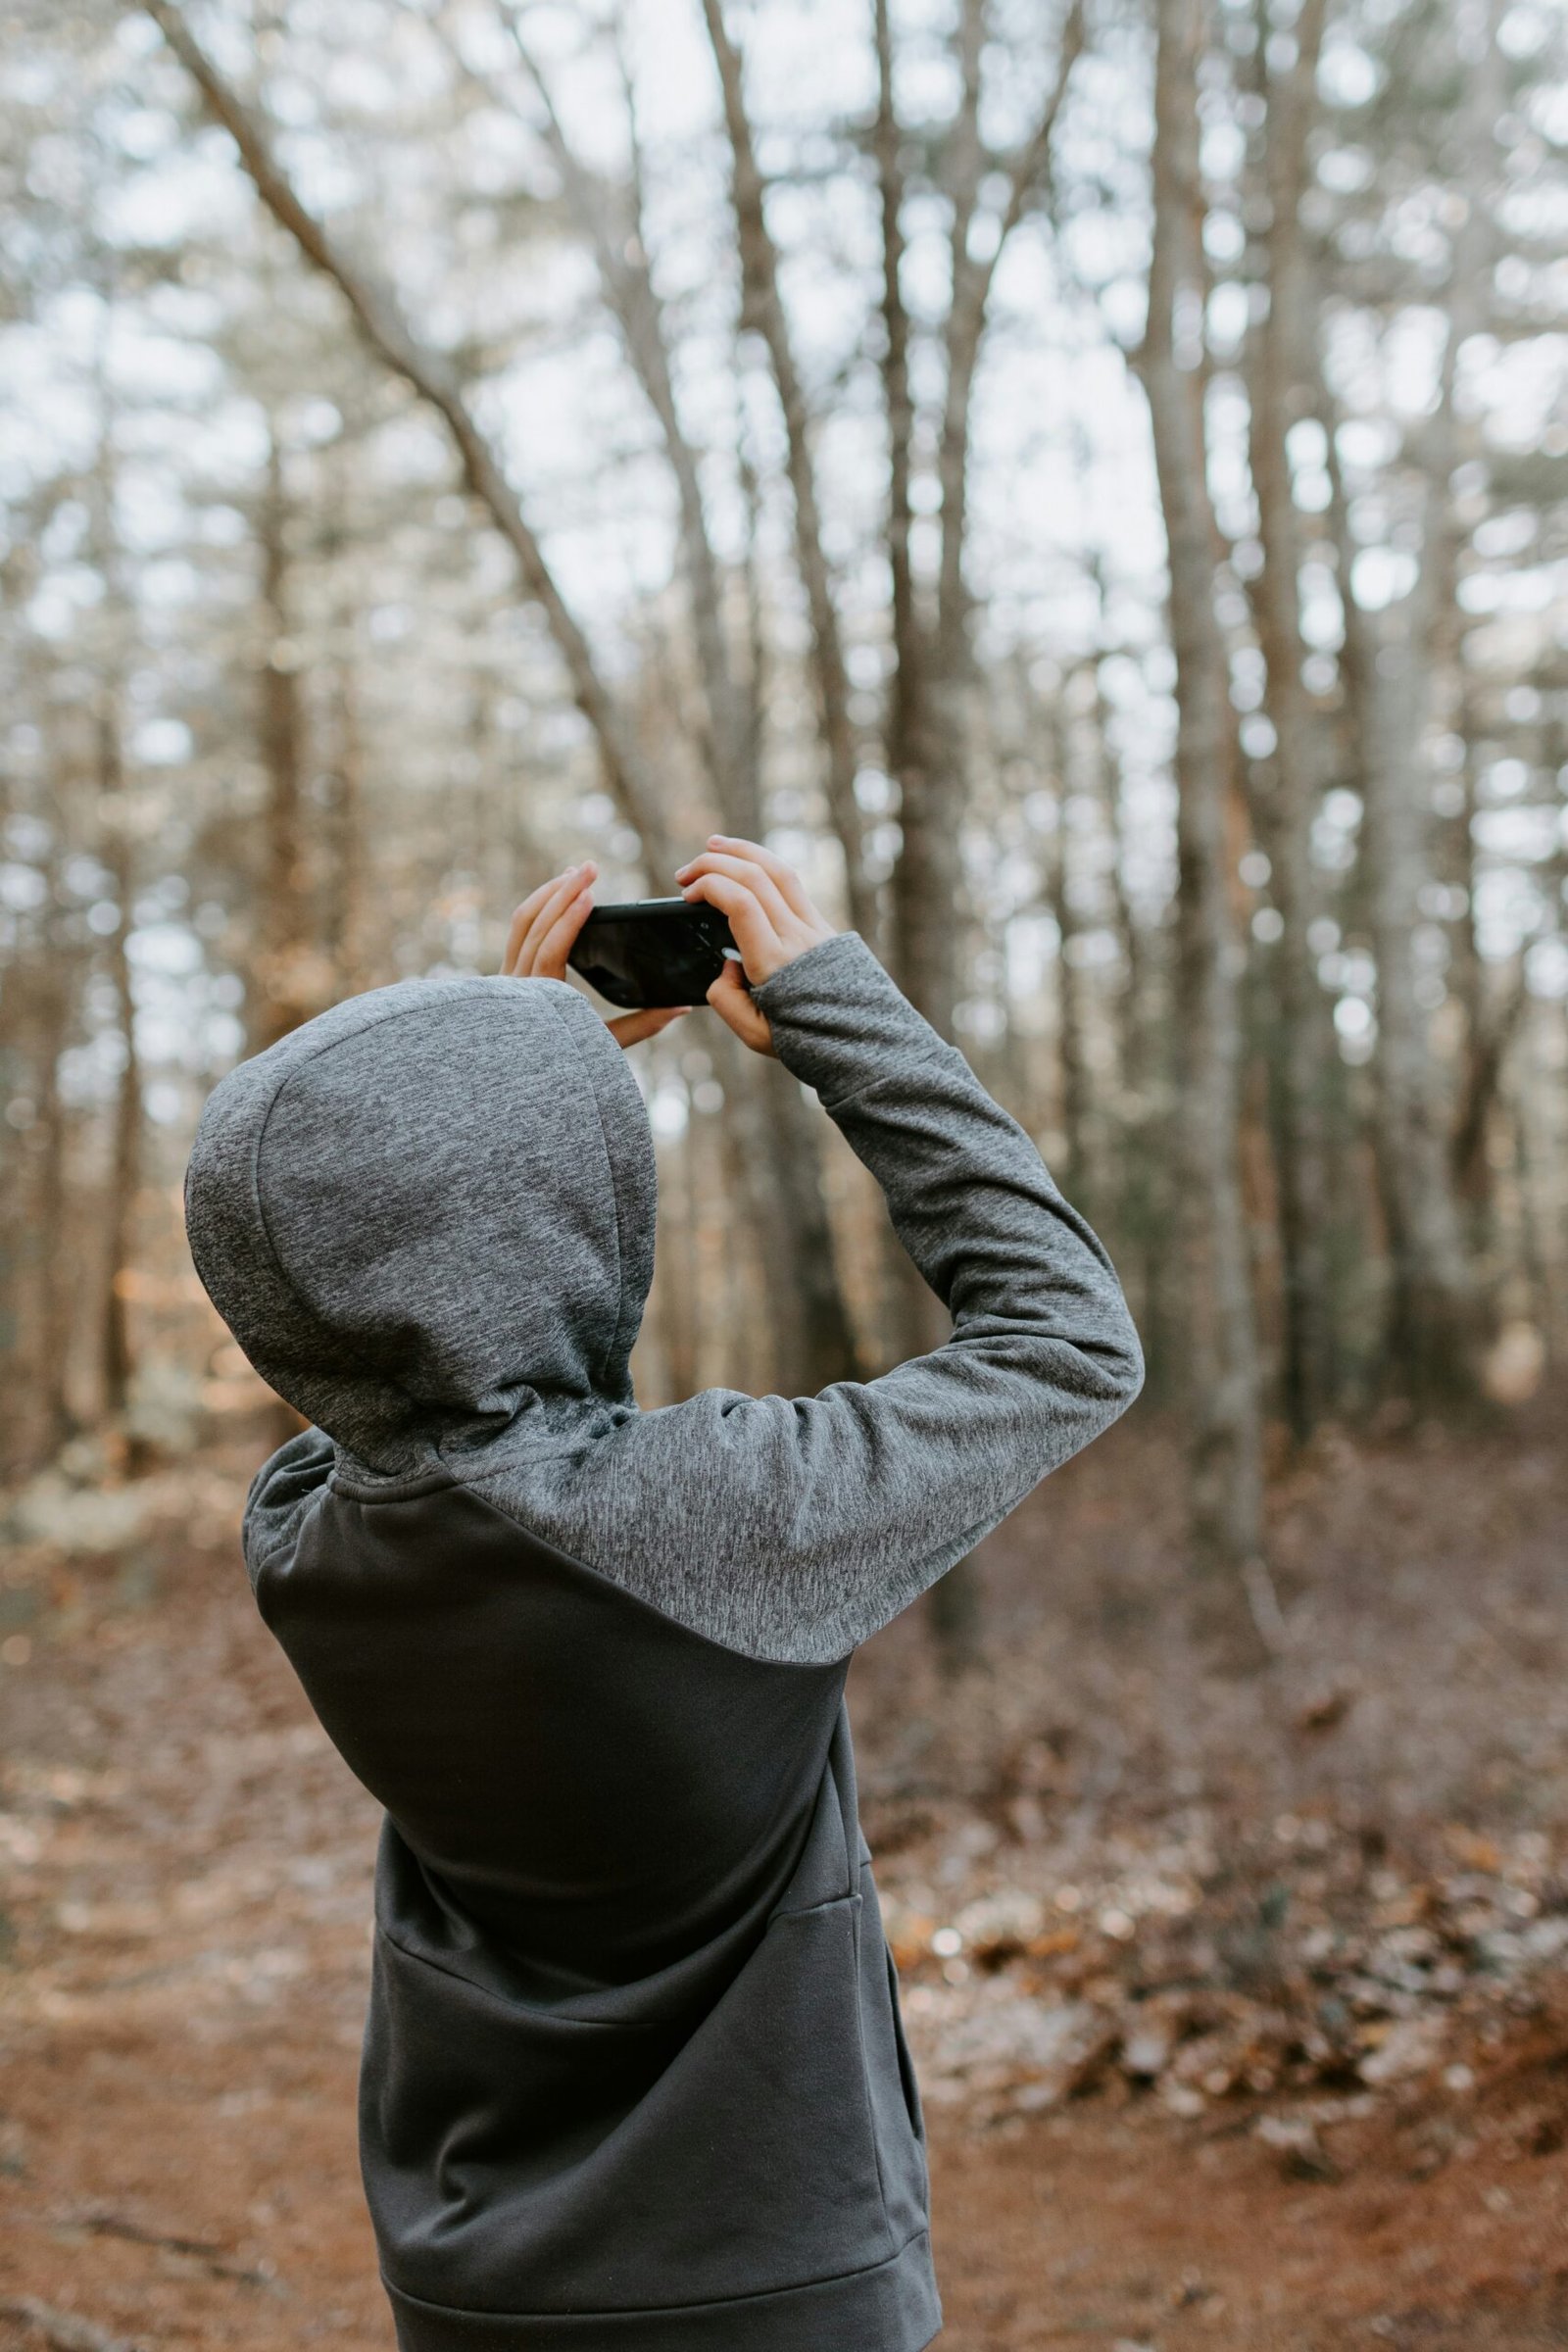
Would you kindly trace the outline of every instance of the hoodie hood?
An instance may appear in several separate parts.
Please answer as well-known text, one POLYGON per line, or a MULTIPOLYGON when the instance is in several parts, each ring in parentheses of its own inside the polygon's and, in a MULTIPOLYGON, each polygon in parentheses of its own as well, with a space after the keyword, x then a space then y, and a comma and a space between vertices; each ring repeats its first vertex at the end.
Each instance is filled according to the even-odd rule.
POLYGON ((549 1435, 594 1407, 632 1408, 629 1357, 652 1278, 656 1169, 646 1109, 623 1054, 589 1004, 564 982, 474 978, 401 983, 341 1003, 227 1075, 206 1103, 186 1175, 185 1205, 190 1251, 207 1292, 251 1362, 270 1385, 369 1469, 405 1475, 448 1447, 485 1446, 520 1423, 549 1435))

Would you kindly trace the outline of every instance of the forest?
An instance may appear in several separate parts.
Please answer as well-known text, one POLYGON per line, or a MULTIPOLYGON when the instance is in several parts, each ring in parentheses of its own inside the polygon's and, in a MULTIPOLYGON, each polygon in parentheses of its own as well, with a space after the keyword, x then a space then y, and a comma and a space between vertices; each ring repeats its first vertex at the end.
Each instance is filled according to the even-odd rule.
MULTIPOLYGON (((363 1957, 345 1922, 364 1891, 366 1818, 326 1778, 230 1565, 245 1479, 289 1427, 207 1304, 183 1245, 180 1179, 202 1101, 221 1073, 344 996, 407 976, 496 970, 514 904, 569 860, 597 858, 602 899, 657 896, 714 826, 770 843, 1024 1124, 1117 1263, 1150 1367, 1132 1421, 939 1587, 860 1666, 867 1802, 920 2055, 1008 2182, 965 2207, 955 2347, 1054 2346, 1019 2152, 1115 2180, 1126 2115, 1158 2110, 1145 2185, 1177 2244, 1181 2135, 1236 2104, 1266 2176, 1215 2186, 1233 2235, 1086 2331, 1140 2346, 1561 2343, 1568 1771, 1561 1365, 1568 1347, 1568 22, 1550 0, 15 0, 0 14, 0 1850, 15 1866, 0 2000, 44 2086, 67 2042, 116 2119, 58 2144, 22 2099, 14 2170, 73 2261, 0 2260, 0 2344, 286 2343, 311 2327, 379 2344, 346 2253, 270 2247, 278 2161, 256 2155, 246 2253, 172 2156, 124 2188, 184 1995, 135 2010, 125 1940, 216 2003, 218 1921, 239 2025, 201 2009, 207 2105, 237 2095, 266 2005, 268 1936, 314 1979, 335 2066, 363 1957), (1362 2242, 1306 2267, 1288 2316, 1243 2283, 1250 2235, 1367 2179, 1442 2184, 1470 2134, 1484 2242, 1423 2206, 1433 2302, 1378 2300, 1362 2242), (288 1781, 291 1831, 253 1817, 263 1757, 288 1781)), ((944 1336, 863 1172, 801 1088, 700 1011, 635 1052, 661 1170, 657 1280, 635 1366, 645 1406, 716 1384, 795 1395, 877 1373, 944 1336)), ((329 2072, 282 2134, 327 2135, 353 2094, 329 2072)))

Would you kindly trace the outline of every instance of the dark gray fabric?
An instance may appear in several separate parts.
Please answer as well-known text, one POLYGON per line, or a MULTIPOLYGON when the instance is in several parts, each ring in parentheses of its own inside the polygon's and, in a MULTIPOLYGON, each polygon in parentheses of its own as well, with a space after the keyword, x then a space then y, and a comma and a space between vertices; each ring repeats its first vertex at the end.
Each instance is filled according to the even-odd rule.
MULTIPOLYGON (((1103 1430, 1135 1396, 1143 1374, 1137 1337, 1103 1248, 1053 1184, 1032 1143, 908 1004, 858 937, 845 933, 811 950, 757 990, 784 1065, 812 1088, 881 1185, 902 1243, 955 1320, 948 1344, 873 1382, 844 1382, 804 1399, 715 1391, 647 1414, 635 1409, 625 1366, 651 1274, 655 1172, 636 1082, 590 1005, 564 984, 490 980, 402 984, 341 1005, 224 1080, 205 1112, 186 1187, 191 1249, 213 1298, 261 1372, 333 1438, 357 1473, 396 1483, 440 1463, 523 1526, 710 1639, 761 1660, 815 1662, 841 1657, 907 1605, 1055 1467, 1103 1430)), ((328 1457, 315 1435, 295 1442, 258 1479, 246 1524, 252 1569, 310 1507, 328 1457)))
POLYGON ((923 2131, 857 1797, 844 1662, 805 1667, 750 1659, 691 1632, 613 1582, 557 1552, 440 1470, 392 1494, 338 1471, 287 1544, 258 1568, 257 1602, 340 1755, 384 1808, 360 2106, 362 2174, 403 2352, 492 2352, 497 2345, 710 2346, 713 2352, 920 2352, 941 2321, 929 2256, 923 2131))

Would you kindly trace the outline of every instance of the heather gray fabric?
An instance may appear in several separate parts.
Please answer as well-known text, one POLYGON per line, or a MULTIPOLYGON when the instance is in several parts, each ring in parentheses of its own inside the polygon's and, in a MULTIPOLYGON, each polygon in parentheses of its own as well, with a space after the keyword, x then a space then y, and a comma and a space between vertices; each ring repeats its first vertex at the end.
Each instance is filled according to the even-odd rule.
POLYGON ((637 1086, 624 1057, 585 1000, 564 983, 475 978, 402 983, 342 1003, 227 1076, 206 1104, 186 1176, 186 1216, 192 1255, 216 1305, 264 1378, 369 1470, 395 1477, 506 1434, 579 1439, 633 1410, 628 1362, 652 1273, 656 1186, 651 1137, 637 1086))
POLYGON ((276 1454, 255 1483, 245 1530, 251 1571, 296 1538, 333 1459, 389 1494, 440 1465, 520 1525, 702 1635, 756 1659, 813 1664, 840 1658, 905 1608, 1052 1471, 1126 1409, 1143 1378, 1139 1343, 1103 1248, 1054 1186, 1029 1139, 911 1007, 858 938, 845 933, 809 951, 756 991, 786 1067, 810 1086, 882 1187, 901 1241, 955 1321, 948 1344, 879 1379, 795 1399, 716 1390, 647 1414, 633 1402, 626 1364, 651 1277, 655 1178, 647 1120, 632 1073, 592 1007, 564 983, 486 980, 400 984, 340 1005, 230 1075, 207 1105, 186 1181, 190 1247, 213 1299, 263 1375, 319 1426, 276 1454))

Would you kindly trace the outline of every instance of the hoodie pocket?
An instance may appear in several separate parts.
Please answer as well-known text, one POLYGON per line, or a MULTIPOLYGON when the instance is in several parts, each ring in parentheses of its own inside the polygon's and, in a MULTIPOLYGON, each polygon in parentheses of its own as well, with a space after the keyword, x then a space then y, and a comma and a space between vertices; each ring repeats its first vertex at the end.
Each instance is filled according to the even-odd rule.
MULTIPOLYGON (((858 1895, 773 1917, 754 1951, 705 2013, 686 2026, 662 2020, 593 2023, 524 2007, 378 1936, 361 2096, 366 2183, 387 2277, 402 2292, 436 2304, 517 2314, 628 2311, 775 2292, 878 2265, 921 2224, 895 2229, 887 2189, 875 2064, 867 2043, 858 1895)), ((906 2150, 913 2145, 894 2062, 890 2079, 906 2150)), ((879 1931, 871 1943, 886 2016, 886 1982, 879 1931)))
POLYGON ((929 2205, 923 2124, 917 2085, 900 2013, 896 1968, 881 1925, 869 1865, 862 1869, 863 1902, 859 1974, 859 1993, 868 2093, 890 2230, 900 2243, 925 2225, 929 2205))
POLYGON ((889 1996, 901 2082, 907 2118, 915 2135, 923 2144, 925 2133, 917 2082, 903 2022, 896 1965, 891 1949, 884 1945, 889 1996))

